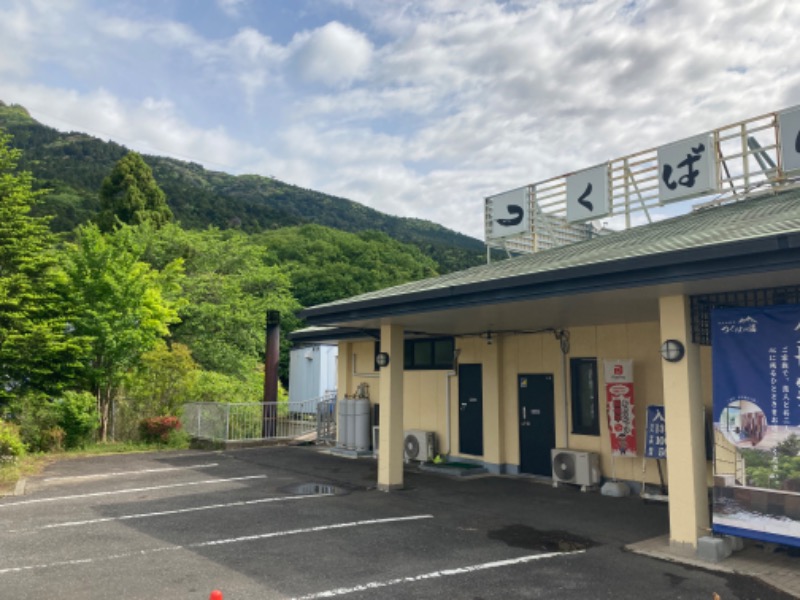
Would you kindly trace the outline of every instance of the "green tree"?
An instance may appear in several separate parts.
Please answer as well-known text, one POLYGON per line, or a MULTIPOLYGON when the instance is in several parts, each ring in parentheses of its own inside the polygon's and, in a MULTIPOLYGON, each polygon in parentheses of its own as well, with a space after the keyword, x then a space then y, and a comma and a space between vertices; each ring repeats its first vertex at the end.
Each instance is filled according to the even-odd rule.
POLYGON ((64 299, 63 273, 59 270, 52 247, 54 242, 45 218, 30 217, 30 210, 40 194, 32 190, 33 180, 28 172, 15 172, 19 152, 9 148, 10 138, 0 134, 0 403, 6 402, 12 397, 32 391, 55 393, 72 382, 80 366, 80 359, 86 348, 86 340, 72 334, 69 311, 64 299))
POLYGON ((790 457, 794 458, 800 456, 800 435, 792 434, 776 445, 776 453, 781 456, 790 457))
POLYGON ((125 224, 134 225, 146 223, 159 227, 172 220, 173 214, 167 204, 165 195, 154 179, 152 171, 139 154, 134 152, 130 152, 117 162, 111 172, 103 181, 100 192, 101 212, 97 220, 103 231, 111 231, 118 220, 125 224))
POLYGON ((142 354, 155 347, 160 339, 169 335, 169 325, 179 322, 178 312, 183 303, 180 293, 182 277, 182 260, 171 261, 161 272, 140 260, 141 250, 130 227, 123 227, 108 235, 103 235, 95 224, 78 228, 76 242, 67 246, 64 253, 64 267, 69 279, 74 307, 73 325, 77 334, 92 339, 91 358, 84 372, 85 383, 96 395, 100 420, 100 437, 103 442, 107 439, 111 408, 128 372, 139 364, 142 354))
POLYGON ((253 238, 239 231, 210 229, 203 231, 185 231, 173 223, 157 231, 148 232, 146 226, 137 229, 148 245, 145 258, 157 269, 180 257, 185 261, 186 279, 184 289, 188 302, 181 313, 182 323, 174 329, 174 339, 190 347, 194 358, 202 368, 244 380, 263 362, 266 310, 277 310, 288 319, 299 306, 292 293, 289 279, 283 266, 269 264, 270 257, 266 249, 253 238))
POLYGON ((255 236, 261 243, 269 248, 275 262, 284 266, 290 274, 295 295, 303 306, 310 306, 406 282, 436 275, 436 263, 412 245, 401 243, 380 232, 366 231, 357 234, 344 232, 317 225, 306 225, 299 227, 284 228, 255 236))

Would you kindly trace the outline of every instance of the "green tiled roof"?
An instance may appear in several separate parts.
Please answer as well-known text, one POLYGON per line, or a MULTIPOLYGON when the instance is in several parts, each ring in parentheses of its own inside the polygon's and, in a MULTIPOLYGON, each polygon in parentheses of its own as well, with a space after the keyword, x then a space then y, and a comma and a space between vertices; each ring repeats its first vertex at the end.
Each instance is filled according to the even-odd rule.
POLYGON ((432 291, 484 283, 491 284, 521 276, 532 276, 645 256, 724 245, 729 243, 773 237, 780 234, 800 232, 800 187, 788 191, 708 209, 606 235, 587 241, 501 261, 441 276, 383 289, 313 307, 309 311, 317 309, 399 298, 432 291))

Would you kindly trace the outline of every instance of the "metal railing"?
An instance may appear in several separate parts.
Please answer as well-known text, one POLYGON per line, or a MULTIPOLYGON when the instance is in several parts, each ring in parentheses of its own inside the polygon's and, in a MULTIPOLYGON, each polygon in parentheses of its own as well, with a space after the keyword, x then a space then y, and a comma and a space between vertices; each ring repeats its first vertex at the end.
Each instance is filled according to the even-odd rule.
POLYGON ((335 444, 337 439, 336 404, 336 392, 332 392, 317 403, 317 441, 328 444, 335 444))
MULTIPOLYGON (((652 212, 668 204, 676 204, 675 214, 741 200, 766 191, 788 189, 800 186, 799 172, 783 164, 779 141, 779 114, 800 108, 796 106, 784 111, 775 111, 747 119, 706 132, 713 141, 716 178, 716 189, 703 196, 666 200, 660 197, 658 147, 652 148, 607 161, 608 179, 609 213, 594 221, 600 234, 605 233, 605 222, 614 228, 628 229, 637 224, 652 223, 652 212)), ((496 218, 487 202, 485 206, 485 238, 487 247, 527 253, 575 242, 590 237, 581 224, 567 221, 567 179, 573 172, 523 186, 527 191, 529 232, 513 238, 491 239, 492 224, 496 218)))
MULTIPOLYGON (((182 422, 184 431, 194 438, 205 440, 228 442, 293 439, 318 433, 319 405, 329 403, 333 400, 335 406, 336 392, 329 392, 323 397, 297 402, 247 403, 217 403, 213 402, 191 403, 184 404, 182 422)), ((332 418, 335 420, 335 407, 332 418)))

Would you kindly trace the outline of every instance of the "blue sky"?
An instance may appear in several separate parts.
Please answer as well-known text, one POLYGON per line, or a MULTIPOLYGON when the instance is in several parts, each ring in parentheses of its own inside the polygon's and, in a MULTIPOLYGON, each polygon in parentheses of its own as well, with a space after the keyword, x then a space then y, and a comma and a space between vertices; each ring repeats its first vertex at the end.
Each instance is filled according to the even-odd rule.
POLYGON ((358 201, 391 214, 428 219, 477 237, 483 237, 483 197, 754 116, 800 103, 800 3, 790 0, 614 0, 550 2, 531 0, 0 0, 0 101, 25 105, 37 119, 58 129, 84 131, 143 152, 173 156, 232 173, 256 173, 358 201))

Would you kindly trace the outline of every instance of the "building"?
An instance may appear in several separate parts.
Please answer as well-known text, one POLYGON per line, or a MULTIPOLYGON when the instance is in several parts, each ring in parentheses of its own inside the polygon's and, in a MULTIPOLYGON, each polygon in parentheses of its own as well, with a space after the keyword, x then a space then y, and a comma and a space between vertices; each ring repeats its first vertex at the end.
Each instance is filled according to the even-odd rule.
MULTIPOLYGON (((300 314, 311 325, 330 329, 295 333, 296 341, 339 340, 339 394, 351 393, 361 383, 370 382, 371 402, 380 405, 379 488, 386 491, 403 486, 403 434, 408 428, 434 431, 441 453, 460 460, 479 462, 494 473, 551 475, 554 447, 598 453, 603 477, 635 482, 643 480, 658 485, 659 477, 654 459, 643 459, 647 406, 663 406, 666 429, 666 480, 669 490, 670 540, 673 545, 693 547, 711 528, 708 495, 715 477, 727 469, 708 460, 706 419, 712 414, 712 360, 709 310, 716 306, 763 306, 800 303, 800 190, 794 189, 683 216, 557 248, 309 308, 300 314), (603 368, 605 361, 632 360, 635 391, 636 457, 612 451, 605 390, 610 381, 603 368), (376 370, 376 339, 389 364, 376 370)), ((735 477, 739 467, 733 462, 726 472, 735 477)))

